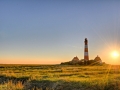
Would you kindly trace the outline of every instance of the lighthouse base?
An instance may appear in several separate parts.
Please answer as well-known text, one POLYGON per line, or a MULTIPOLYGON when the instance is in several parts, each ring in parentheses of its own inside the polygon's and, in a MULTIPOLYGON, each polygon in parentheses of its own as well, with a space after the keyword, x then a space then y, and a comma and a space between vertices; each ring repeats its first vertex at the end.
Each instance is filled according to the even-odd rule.
POLYGON ((85 60, 84 63, 84 65, 89 65, 89 60, 85 60))

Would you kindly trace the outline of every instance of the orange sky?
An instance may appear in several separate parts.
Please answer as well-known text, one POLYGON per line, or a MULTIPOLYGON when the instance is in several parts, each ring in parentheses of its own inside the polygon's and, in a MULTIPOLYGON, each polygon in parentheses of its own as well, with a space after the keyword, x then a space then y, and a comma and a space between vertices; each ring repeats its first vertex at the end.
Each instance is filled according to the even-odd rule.
POLYGON ((120 57, 115 59, 111 57, 110 53, 115 50, 119 52, 120 52, 120 1, 118 0, 69 0, 46 0, 34 0, 36 1, 30 0, 14 0, 14 3, 10 0, 0 0, 0 63, 13 64, 13 63, 24 64, 58 64, 65 61, 69 61, 73 59, 73 57, 78 56, 79 60, 84 58, 84 39, 88 37, 88 41, 89 55, 90 59, 94 59, 97 55, 100 56, 103 61, 104 62, 112 64, 120 64, 120 57))

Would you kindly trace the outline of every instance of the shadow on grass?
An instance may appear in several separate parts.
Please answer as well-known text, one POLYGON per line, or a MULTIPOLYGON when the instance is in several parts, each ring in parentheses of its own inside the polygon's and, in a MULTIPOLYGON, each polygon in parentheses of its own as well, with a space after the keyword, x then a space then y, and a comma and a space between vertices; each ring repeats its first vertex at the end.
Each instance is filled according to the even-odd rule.
POLYGON ((83 90, 79 88, 83 86, 80 85, 80 83, 74 82, 69 82, 60 80, 58 81, 57 81, 43 80, 39 81, 37 80, 33 80, 29 82, 25 85, 24 90, 83 90))
POLYGON ((55 90, 55 88, 53 86, 55 82, 54 81, 44 80, 40 81, 36 80, 31 80, 33 81, 30 81, 24 85, 24 90, 55 90))
POLYGON ((0 75, 0 84, 3 84, 8 82, 11 81, 15 84, 19 82, 21 82, 23 84, 29 80, 29 77, 19 77, 19 78, 11 76, 11 77, 6 76, 4 75, 0 75))
POLYGON ((80 82, 70 81, 63 81, 61 80, 57 81, 43 80, 39 81, 37 80, 33 80, 29 82, 24 85, 24 90, 120 90, 120 81, 116 82, 117 81, 112 82, 114 81, 111 81, 107 83, 102 83, 100 84, 99 82, 95 84, 94 84, 90 82, 82 82, 78 81, 80 82))
POLYGON ((80 81, 71 81, 67 80, 69 81, 61 80, 56 81, 46 80, 30 80, 29 77, 22 77, 18 78, 14 77, 10 77, 2 75, 0 75, 0 84, 2 84, 6 83, 10 81, 12 81, 12 83, 17 84, 19 82, 21 82, 23 86, 23 89, 21 90, 120 90, 120 81, 119 79, 112 81, 114 80, 112 80, 105 82, 97 81, 99 82, 87 81, 84 82, 80 81))

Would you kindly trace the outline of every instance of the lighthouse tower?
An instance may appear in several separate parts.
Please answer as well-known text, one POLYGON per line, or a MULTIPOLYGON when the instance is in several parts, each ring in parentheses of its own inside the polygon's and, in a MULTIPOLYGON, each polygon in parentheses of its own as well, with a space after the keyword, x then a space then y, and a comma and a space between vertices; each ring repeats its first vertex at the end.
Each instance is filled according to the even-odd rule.
POLYGON ((84 43, 85 44, 84 49, 84 61, 85 65, 87 65, 89 61, 89 57, 88 50, 88 41, 86 37, 84 43))

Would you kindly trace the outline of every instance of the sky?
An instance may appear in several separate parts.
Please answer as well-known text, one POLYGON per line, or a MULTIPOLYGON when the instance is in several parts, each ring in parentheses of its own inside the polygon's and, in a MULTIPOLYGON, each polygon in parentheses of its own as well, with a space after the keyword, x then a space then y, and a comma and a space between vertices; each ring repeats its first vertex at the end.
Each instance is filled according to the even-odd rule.
POLYGON ((109 64, 120 64, 120 57, 115 58, 111 57, 110 53, 114 51, 120 52, 120 1, 118 0, 62 0, 0 0, 0 63, 3 64, 58 64, 62 62, 66 62, 72 60, 76 55, 80 59, 84 59, 84 39, 87 38, 88 40, 89 53, 89 57, 90 59, 94 59, 97 55, 101 58, 103 62, 105 62, 109 64))

